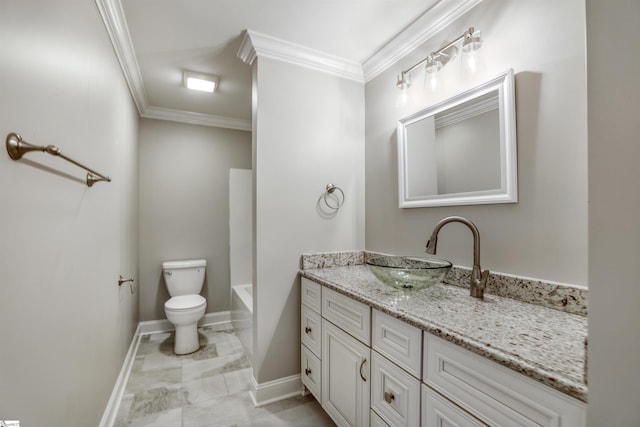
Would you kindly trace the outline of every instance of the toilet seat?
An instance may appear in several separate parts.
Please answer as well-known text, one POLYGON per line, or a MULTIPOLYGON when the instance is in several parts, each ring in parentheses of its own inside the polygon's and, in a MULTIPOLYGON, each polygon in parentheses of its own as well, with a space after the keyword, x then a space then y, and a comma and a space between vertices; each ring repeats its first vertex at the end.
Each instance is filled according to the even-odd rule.
POLYGON ((176 296, 171 298, 165 302, 165 310, 176 311, 185 311, 197 309, 205 305, 206 305, 206 299, 200 295, 193 294, 195 295, 188 295, 176 296))

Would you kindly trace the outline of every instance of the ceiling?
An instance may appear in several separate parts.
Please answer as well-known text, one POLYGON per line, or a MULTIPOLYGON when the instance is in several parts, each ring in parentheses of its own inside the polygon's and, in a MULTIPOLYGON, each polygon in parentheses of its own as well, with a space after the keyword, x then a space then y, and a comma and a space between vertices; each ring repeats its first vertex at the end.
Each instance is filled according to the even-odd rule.
POLYGON ((477 4, 479 0, 202 0, 96 0, 141 116, 237 129, 251 130, 251 67, 237 56, 246 31, 288 44, 288 50, 300 48, 308 54, 328 57, 351 65, 356 64, 363 82, 368 80, 456 18, 477 4), (182 84, 183 69, 220 76, 219 89, 213 94, 188 90, 182 84))

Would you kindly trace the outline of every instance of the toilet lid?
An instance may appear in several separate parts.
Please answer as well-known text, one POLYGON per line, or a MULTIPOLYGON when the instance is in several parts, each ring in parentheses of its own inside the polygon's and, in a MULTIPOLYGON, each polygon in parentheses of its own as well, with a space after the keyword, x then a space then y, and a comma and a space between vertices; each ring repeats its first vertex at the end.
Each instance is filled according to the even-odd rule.
POLYGON ((171 298, 165 302, 165 308, 171 310, 185 310, 197 308, 201 306, 206 304, 206 300, 201 295, 197 295, 190 295, 176 296, 171 298))

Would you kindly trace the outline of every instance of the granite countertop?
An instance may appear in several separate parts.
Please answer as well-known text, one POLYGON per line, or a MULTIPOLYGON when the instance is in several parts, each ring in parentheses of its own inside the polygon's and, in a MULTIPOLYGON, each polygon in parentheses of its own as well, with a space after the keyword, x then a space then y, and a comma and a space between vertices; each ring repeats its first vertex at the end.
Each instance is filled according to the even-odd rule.
POLYGON ((392 288, 378 281, 364 264, 338 267, 301 269, 301 275, 426 331, 454 343, 582 401, 587 402, 587 387, 585 383, 585 339, 587 335, 587 317, 485 293, 483 300, 469 296, 469 289, 442 283, 423 290, 405 290, 392 288))

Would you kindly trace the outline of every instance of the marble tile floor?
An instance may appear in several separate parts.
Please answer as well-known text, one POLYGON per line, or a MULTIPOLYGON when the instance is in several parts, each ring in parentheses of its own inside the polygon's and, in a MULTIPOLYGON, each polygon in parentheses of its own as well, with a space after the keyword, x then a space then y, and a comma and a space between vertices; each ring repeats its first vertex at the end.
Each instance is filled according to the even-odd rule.
POLYGON ((188 355, 178 356, 173 353, 173 333, 161 333, 146 335, 141 338, 133 365, 119 409, 114 426, 119 427, 131 426, 176 427, 248 426, 331 426, 335 425, 312 396, 298 396, 257 408, 253 406, 249 393, 252 371, 241 344, 230 324, 199 327, 200 349, 196 352, 188 355))

